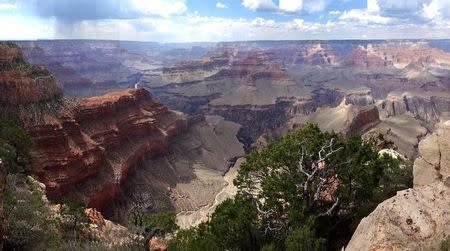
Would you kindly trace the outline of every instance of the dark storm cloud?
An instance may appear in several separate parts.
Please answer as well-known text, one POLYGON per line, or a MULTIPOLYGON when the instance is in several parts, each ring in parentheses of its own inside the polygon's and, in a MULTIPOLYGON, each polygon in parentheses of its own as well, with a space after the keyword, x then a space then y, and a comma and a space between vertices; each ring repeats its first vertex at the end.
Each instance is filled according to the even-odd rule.
POLYGON ((140 13, 133 9, 129 1, 119 0, 33 0, 30 7, 38 15, 42 17, 53 17, 60 21, 67 23, 83 20, 114 19, 123 19, 136 18, 140 16, 140 13))

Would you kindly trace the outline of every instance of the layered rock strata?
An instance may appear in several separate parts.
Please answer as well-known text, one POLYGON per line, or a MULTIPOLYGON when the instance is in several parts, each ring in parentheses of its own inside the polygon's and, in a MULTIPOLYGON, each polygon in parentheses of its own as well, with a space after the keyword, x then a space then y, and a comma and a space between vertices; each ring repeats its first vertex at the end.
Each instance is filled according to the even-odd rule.
POLYGON ((33 172, 47 187, 47 196, 52 199, 70 198, 83 201, 89 206, 102 210, 108 202, 116 196, 130 169, 142 158, 168 154, 170 141, 187 128, 187 120, 184 115, 169 110, 163 105, 153 100, 148 91, 141 89, 129 89, 91 98, 70 100, 63 97, 53 77, 45 68, 31 65, 25 62, 17 45, 2 43, 0 47, 0 61, 2 65, 0 77, 0 102, 1 106, 0 119, 15 120, 21 124, 35 137, 35 144, 31 153, 33 172))
POLYGON ((154 101, 150 96, 148 92, 142 89, 133 89, 112 93, 102 96, 79 100, 77 104, 72 111, 58 117, 47 123, 27 127, 36 140, 36 146, 33 152, 33 161, 34 171, 46 185, 49 197, 55 199, 70 196, 83 200, 91 207, 102 209, 109 200, 116 196, 120 185, 125 179, 130 169, 143 157, 167 154, 170 140, 184 130, 187 126, 187 120, 180 114, 170 111, 163 105, 154 101))

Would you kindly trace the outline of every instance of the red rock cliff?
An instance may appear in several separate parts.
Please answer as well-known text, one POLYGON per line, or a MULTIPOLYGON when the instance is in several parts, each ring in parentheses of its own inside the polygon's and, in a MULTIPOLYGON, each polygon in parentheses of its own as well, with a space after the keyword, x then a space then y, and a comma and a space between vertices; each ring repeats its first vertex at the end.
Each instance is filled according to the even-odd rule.
POLYGON ((29 127, 30 132, 35 136, 37 143, 33 156, 34 171, 47 186, 48 196, 56 199, 66 196, 82 199, 91 207, 101 209, 108 200, 115 196, 120 185, 126 177, 129 169, 142 157, 167 154, 169 141, 188 126, 185 117, 180 114, 170 111, 163 105, 154 101, 145 89, 131 89, 112 93, 102 96, 79 100, 73 109, 69 112, 48 123, 29 127))
POLYGON ((13 119, 23 124, 35 138, 36 143, 32 152, 33 171, 47 187, 47 196, 52 199, 67 197, 83 201, 91 207, 102 209, 109 200, 116 196, 119 187, 126 177, 129 169, 140 159, 149 156, 167 154, 170 140, 187 128, 187 121, 184 115, 168 110, 165 106, 153 100, 148 91, 141 89, 130 89, 86 99, 68 99, 63 97, 52 75, 44 68, 31 65, 24 61, 18 46, 2 43, 0 47, 0 100, 1 105, 0 118, 13 119))

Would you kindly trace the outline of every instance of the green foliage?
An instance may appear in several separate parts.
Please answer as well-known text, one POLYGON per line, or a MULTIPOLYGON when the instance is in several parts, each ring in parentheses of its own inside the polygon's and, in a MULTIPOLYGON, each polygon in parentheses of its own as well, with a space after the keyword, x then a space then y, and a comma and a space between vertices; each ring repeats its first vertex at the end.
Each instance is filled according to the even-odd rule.
POLYGON ((185 230, 181 230, 177 232, 176 237, 169 241, 168 250, 175 251, 195 251, 199 250, 210 251, 215 251, 224 250, 219 247, 220 238, 219 239, 211 233, 209 224, 200 224, 199 226, 189 229, 185 230))
POLYGON ((34 144, 34 139, 27 133, 25 129, 19 126, 13 122, 0 122, 0 158, 5 164, 8 173, 29 173, 31 169, 29 161, 29 153, 31 149, 34 144))
POLYGON ((68 237, 71 238, 76 239, 80 237, 78 234, 80 232, 88 225, 89 221, 87 216, 85 212, 84 204, 79 202, 73 201, 64 201, 61 206, 60 213, 62 219, 61 226, 65 231, 64 232, 68 233, 68 237))
POLYGON ((57 230, 58 226, 58 222, 52 217, 52 213, 42 199, 44 193, 35 184, 31 183, 22 176, 16 175, 9 175, 7 178, 7 184, 4 203, 6 219, 8 224, 7 231, 6 249, 17 250, 58 250, 59 244, 61 237, 57 230))
POLYGON ((440 244, 438 250, 441 251, 450 251, 450 236, 446 237, 440 244))
POLYGON ((229 199, 220 204, 216 209, 211 218, 210 224, 211 228, 211 233, 218 239, 219 246, 221 250, 229 249, 230 250, 250 250, 255 245, 255 241, 257 237, 257 211, 252 200, 250 198, 246 198, 242 196, 238 196, 233 200, 229 199))
POLYGON ((290 232, 286 239, 285 244, 287 251, 316 251, 325 250, 325 244, 326 240, 322 238, 317 238, 314 232, 310 226, 306 225, 296 230, 290 231, 290 232))
POLYGON ((143 211, 133 211, 130 215, 128 219, 128 224, 129 228, 134 230, 136 232, 142 234, 145 232, 151 232, 151 235, 158 235, 163 236, 169 233, 171 233, 177 230, 178 226, 176 223, 176 217, 175 213, 170 212, 164 213, 156 213, 151 216, 143 211))
POLYGON ((276 245, 272 243, 271 243, 264 245, 261 249, 261 251, 277 251, 276 245))
POLYGON ((159 235, 164 235, 168 233, 171 233, 178 229, 178 227, 176 223, 176 217, 175 213, 167 212, 169 213, 157 213, 151 216, 146 224, 146 227, 150 229, 159 233, 159 235))
POLYGON ((146 250, 143 242, 134 241, 134 242, 124 244, 120 245, 108 246, 103 243, 98 242, 94 241, 84 240, 76 239, 78 240, 69 239, 61 245, 59 250, 70 251, 76 250, 91 251, 139 251, 146 250))
POLYGON ((347 242, 360 220, 371 212, 380 202, 393 195, 397 191, 411 186, 412 178, 410 165, 388 155, 381 156, 371 143, 363 141, 359 135, 345 139, 332 132, 322 132, 317 125, 307 124, 300 130, 292 133, 260 150, 254 151, 246 156, 246 162, 242 164, 234 183, 238 188, 238 195, 232 200, 227 200, 218 206, 210 221, 197 228, 180 231, 171 243, 175 250, 192 250, 185 247, 204 242, 209 243, 207 250, 258 250, 262 247, 266 250, 309 250, 340 249, 347 242))

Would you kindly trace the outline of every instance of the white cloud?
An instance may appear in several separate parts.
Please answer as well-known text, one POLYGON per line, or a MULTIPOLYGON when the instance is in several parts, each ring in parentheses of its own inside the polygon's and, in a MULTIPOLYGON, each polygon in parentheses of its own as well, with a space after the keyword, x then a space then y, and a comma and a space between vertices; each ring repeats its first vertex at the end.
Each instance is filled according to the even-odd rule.
POLYGON ((254 26, 261 27, 266 27, 275 28, 276 26, 276 25, 275 21, 271 19, 269 20, 267 20, 263 18, 257 17, 250 23, 254 26))
POLYGON ((16 3, 1 3, 0 1, 0 11, 5 10, 11 10, 16 9, 18 8, 18 4, 16 3))
POLYGON ((304 10, 309 13, 318 12, 324 11, 327 6, 329 2, 329 0, 309 0, 304 2, 304 10))
POLYGON ((303 1, 301 0, 279 0, 279 9, 286 12, 298 12, 301 10, 302 10, 303 1))
MULTIPOLYGON (((0 15, 0 23, 7 23, 0 35, 0 39, 73 38, 135 40, 146 41, 169 42, 216 41, 292 39, 380 39, 403 38, 447 38, 450 33, 450 0, 409 0, 414 3, 402 0, 367 0, 367 8, 342 11, 331 11, 326 8, 332 0, 304 0, 300 1, 274 0, 241 0, 242 6, 255 11, 263 10, 289 14, 296 13, 300 15, 285 15, 282 22, 278 19, 252 18, 223 18, 211 16, 200 16, 193 11, 188 11, 187 4, 189 0, 127 0, 136 10, 140 10, 144 13, 130 17, 117 17, 113 19, 102 18, 83 20, 77 20, 68 32, 64 33, 57 28, 57 18, 48 17, 36 18, 25 16, 9 17, 0 15), (303 14, 315 11, 324 11, 324 18, 319 22, 310 22, 303 14), (302 18, 297 17, 302 14, 302 18)), ((19 10, 23 7, 18 5, 19 10)))
POLYGON ((431 2, 427 4, 423 4, 423 16, 430 20, 437 22, 443 21, 445 19, 450 19, 450 1, 446 0, 432 0, 431 2))
MULTIPOLYGON (((412 24, 406 25, 398 25, 394 24, 382 25, 384 21, 370 20, 366 17, 357 19, 360 24, 365 22, 360 20, 366 18, 367 25, 355 25, 356 21, 329 21, 325 23, 309 22, 299 18, 288 21, 277 21, 270 19, 258 18, 250 19, 240 18, 236 19, 186 14, 169 18, 156 16, 136 19, 117 19, 87 20, 76 23, 70 33, 58 34, 54 29, 54 20, 45 19, 26 19, 22 17, 9 18, 0 16, 0 23, 6 23, 11 24, 0 32, 0 39, 49 39, 60 38, 75 39, 79 38, 90 39, 94 38, 99 39, 129 40, 146 41, 169 42, 220 41, 255 40, 271 40, 275 39, 284 40, 313 39, 382 39, 405 38, 446 38, 450 32, 450 24, 435 26, 425 26, 412 24)), ((347 12, 347 16, 355 15, 347 12)))
POLYGON ((420 9, 424 3, 431 1, 429 0, 380 0, 376 1, 372 0, 367 0, 373 2, 377 2, 378 5, 381 11, 388 12, 393 11, 391 12, 412 11, 416 11, 420 9))
POLYGON ((357 23, 366 25, 369 24, 388 24, 392 22, 391 18, 382 16, 378 14, 374 14, 366 10, 358 9, 353 9, 349 11, 345 11, 339 18, 341 21, 352 22, 357 22, 357 23))
POLYGON ((25 40, 48 39, 53 39, 55 33, 53 20, 48 20, 44 21, 39 19, 31 18, 23 18, 23 16, 0 16, 0 23, 8 25, 2 25, 2 30, 0 33, 0 40, 25 40))
POLYGON ((142 12, 147 15, 153 15, 157 16, 168 17, 172 15, 177 15, 185 13, 187 11, 187 7, 184 0, 150 0, 152 1, 144 0, 131 0, 131 4, 132 4, 134 8, 142 12))
POLYGON ((256 11, 272 11, 280 13, 285 13, 290 14, 302 12, 306 13, 310 13, 324 11, 331 0, 279 0, 279 6, 276 5, 273 0, 243 0, 242 5, 247 8, 256 11))
POLYGON ((228 8, 226 5, 220 2, 217 2, 216 4, 216 8, 222 9, 227 8, 228 8))
POLYGON ((378 0, 367 0, 367 11, 371 13, 378 13, 380 11, 380 7, 378 3, 378 0))
POLYGON ((267 11, 271 10, 274 11, 278 9, 276 5, 274 4, 272 0, 243 0, 242 2, 242 6, 243 6, 254 11, 258 11, 262 10, 263 11, 267 11))
POLYGON ((330 11, 329 14, 329 15, 336 16, 341 14, 341 11, 337 10, 332 10, 334 11, 330 11))

